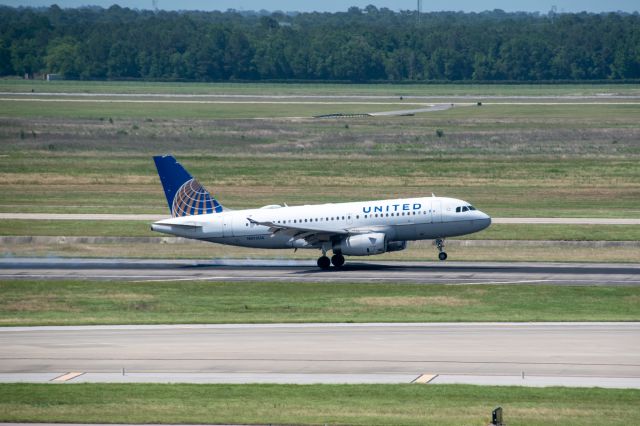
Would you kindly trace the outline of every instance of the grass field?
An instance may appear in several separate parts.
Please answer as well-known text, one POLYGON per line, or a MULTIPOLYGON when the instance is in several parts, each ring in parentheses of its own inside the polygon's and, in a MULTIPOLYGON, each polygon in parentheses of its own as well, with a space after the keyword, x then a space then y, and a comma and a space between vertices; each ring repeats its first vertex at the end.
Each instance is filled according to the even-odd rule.
POLYGON ((258 93, 276 95, 315 95, 319 94, 334 95, 426 95, 439 96, 462 95, 542 96, 579 95, 620 94, 640 94, 640 85, 596 84, 518 84, 514 85, 496 84, 404 84, 331 84, 297 83, 291 84, 269 83, 174 83, 105 81, 95 82, 63 81, 48 82, 32 80, 2 79, 0 83, 0 91, 5 92, 45 92, 57 93, 66 92, 91 93, 132 93, 136 94, 155 93, 178 94, 251 94, 258 93))
POLYGON ((104 423, 106 418, 115 423, 206 424, 247 424, 418 425, 487 425, 491 419, 491 410, 502 405, 506 425, 632 425, 640 418, 640 390, 501 387, 454 385, 240 385, 85 384, 65 385, 37 384, 0 384, 0 421, 13 422, 104 423))
POLYGON ((640 287, 597 287, 538 285, 491 286, 391 284, 246 282, 238 283, 187 281, 176 282, 26 281, 0 281, 0 326, 31 325, 144 324, 189 323, 266 323, 301 322, 454 322, 477 321, 640 321, 640 287))
MULTIPOLYGON (((316 250, 270 250, 236 247, 193 241, 183 244, 157 244, 128 242, 109 243, 71 242, 65 237, 61 237, 66 242, 33 242, 4 244, 2 255, 7 257, 124 258, 184 259, 247 259, 316 260, 320 252, 316 250)), ((640 257, 640 246, 625 246, 589 247, 552 245, 540 245, 528 242, 509 243, 489 247, 483 246, 455 246, 450 242, 446 243, 450 261, 477 261, 572 262, 595 262, 636 263, 640 257)), ((369 261, 437 261, 437 251, 432 241, 410 242, 407 250, 399 251, 365 258, 369 261)), ((359 261, 356 257, 347 261, 359 261)))
MULTIPOLYGON (((543 105, 492 105, 461 107, 409 117, 393 117, 325 119, 284 119, 325 113, 400 109, 411 100, 389 99, 394 105, 345 105, 338 98, 335 104, 261 104, 248 97, 243 104, 202 104, 170 102, 130 103, 95 102, 90 95, 82 102, 59 102, 53 95, 50 102, 0 100, 0 212, 105 213, 166 213, 165 201, 150 156, 160 153, 173 153, 225 206, 238 209, 285 202, 291 205, 417 196, 442 195, 465 199, 495 217, 640 217, 640 124, 640 104, 543 105)), ((438 85, 208 84, 109 82, 30 82, 0 79, 0 91, 8 92, 145 93, 239 95, 398 95, 542 96, 616 94, 639 95, 640 85, 438 85)), ((570 228, 534 227, 493 227, 476 238, 597 240, 637 240, 637 227, 570 228)), ((150 234, 132 224, 80 224, 72 230, 67 222, 56 225, 6 221, 0 225, 1 235, 80 235, 150 234)))
MULTIPOLYGON (((246 208, 285 202, 290 205, 415 196, 444 195, 465 199, 493 216, 560 217, 640 217, 640 173, 633 158, 605 159, 541 159, 525 162, 519 159, 465 159, 355 158, 258 158, 179 155, 181 162, 225 205, 231 208, 246 208), (332 165, 331 173, 327 171, 327 163, 332 165)), ((130 156, 88 153, 78 155, 40 154, 36 156, 21 153, 9 155, 0 161, 0 210, 8 212, 115 213, 166 213, 166 202, 150 156, 130 156)))
POLYGON ((161 101, 141 101, 125 102, 116 100, 107 102, 81 101, 64 101, 28 99, 24 100, 7 100, 0 102, 0 116, 13 117, 44 117, 92 119, 96 120, 108 118, 119 119, 166 119, 170 118, 189 119, 227 118, 245 119, 289 117, 310 117, 318 115, 339 113, 348 114, 360 114, 393 110, 414 109, 416 105, 388 104, 351 104, 337 101, 330 104, 289 103, 285 102, 267 103, 256 102, 228 103, 203 103, 196 101, 189 103, 177 103, 161 101))

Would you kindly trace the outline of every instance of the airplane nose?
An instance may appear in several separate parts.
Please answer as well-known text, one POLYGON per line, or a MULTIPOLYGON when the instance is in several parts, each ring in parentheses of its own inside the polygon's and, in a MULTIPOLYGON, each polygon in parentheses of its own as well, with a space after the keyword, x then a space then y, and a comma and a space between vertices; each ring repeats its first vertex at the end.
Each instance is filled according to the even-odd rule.
POLYGON ((490 216, 484 213, 480 213, 483 215, 480 219, 476 220, 476 224, 478 225, 478 231, 481 230, 485 229, 490 226, 492 222, 490 216))

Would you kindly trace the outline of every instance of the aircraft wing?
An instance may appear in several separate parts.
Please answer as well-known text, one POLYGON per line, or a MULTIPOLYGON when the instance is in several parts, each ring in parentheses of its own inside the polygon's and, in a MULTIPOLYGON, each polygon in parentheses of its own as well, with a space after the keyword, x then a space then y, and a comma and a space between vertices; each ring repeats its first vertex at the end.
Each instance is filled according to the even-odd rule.
POLYGON ((274 235, 280 234, 283 235, 287 235, 294 239, 305 239, 310 245, 319 242, 330 241, 334 236, 347 235, 352 234, 348 229, 340 228, 329 229, 325 228, 318 228, 311 226, 304 226, 301 224, 280 224, 269 221, 259 221, 248 217, 247 220, 251 223, 257 225, 265 226, 269 227, 269 231, 274 235))

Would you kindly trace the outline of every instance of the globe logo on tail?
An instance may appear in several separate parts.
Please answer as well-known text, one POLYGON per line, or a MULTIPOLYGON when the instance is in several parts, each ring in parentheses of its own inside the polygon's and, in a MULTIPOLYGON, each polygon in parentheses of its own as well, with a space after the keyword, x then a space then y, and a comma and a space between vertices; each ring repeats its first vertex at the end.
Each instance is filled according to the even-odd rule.
POLYGON ((171 212, 173 217, 197 215, 212 213, 216 212, 218 213, 222 211, 222 206, 213 198, 210 195, 202 185, 194 179, 190 179, 183 184, 177 192, 173 200, 171 212))

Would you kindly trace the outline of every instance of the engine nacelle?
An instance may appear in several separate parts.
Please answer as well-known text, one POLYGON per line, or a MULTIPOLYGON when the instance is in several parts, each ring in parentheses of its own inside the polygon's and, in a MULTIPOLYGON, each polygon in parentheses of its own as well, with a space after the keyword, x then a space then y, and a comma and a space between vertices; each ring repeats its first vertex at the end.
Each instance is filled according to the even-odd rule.
POLYGON ((383 233, 369 233, 350 236, 334 246, 333 248, 334 252, 339 250, 343 255, 356 256, 366 256, 384 253, 387 249, 386 235, 383 233))
POLYGON ((401 251, 406 249, 407 247, 407 241, 393 241, 387 243, 387 252, 401 251))

